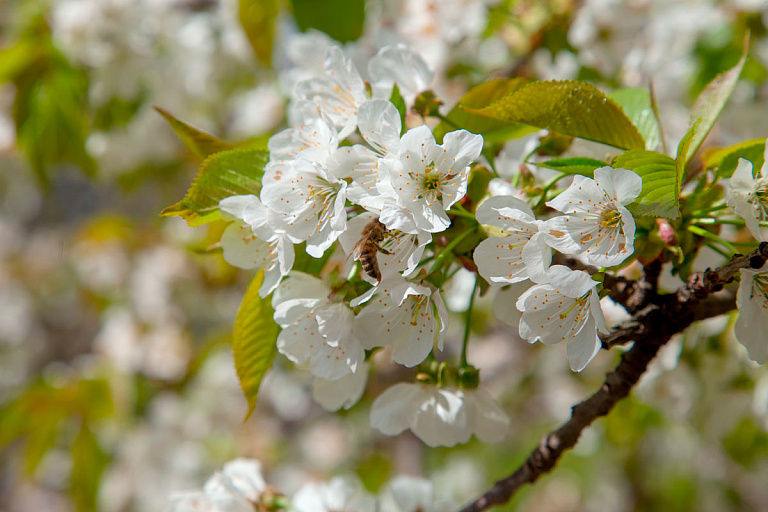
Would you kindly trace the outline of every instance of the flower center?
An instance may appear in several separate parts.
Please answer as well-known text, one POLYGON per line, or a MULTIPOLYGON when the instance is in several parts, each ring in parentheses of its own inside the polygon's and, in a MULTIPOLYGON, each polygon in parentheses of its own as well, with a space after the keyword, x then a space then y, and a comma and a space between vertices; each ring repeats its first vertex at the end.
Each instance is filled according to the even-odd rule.
POLYGON ((616 228, 620 226, 622 221, 621 215, 617 209, 613 208, 607 208, 602 212, 600 224, 600 227, 607 229, 612 229, 616 228))

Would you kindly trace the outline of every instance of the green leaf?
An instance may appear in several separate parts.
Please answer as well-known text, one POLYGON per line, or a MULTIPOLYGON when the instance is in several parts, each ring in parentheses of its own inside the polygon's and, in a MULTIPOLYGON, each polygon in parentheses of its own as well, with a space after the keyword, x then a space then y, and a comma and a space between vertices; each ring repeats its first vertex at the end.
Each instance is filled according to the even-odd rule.
POLYGON ((266 66, 271 66, 275 28, 275 23, 279 10, 279 0, 239 0, 238 9, 238 17, 241 25, 257 59, 266 66))
POLYGON ((221 199, 235 195, 258 194, 261 188, 261 180, 264 168, 269 158, 268 152, 261 149, 237 148, 210 155, 202 164, 200 170, 182 201, 163 210, 160 216, 182 216, 190 226, 197 226, 218 219, 218 204, 221 199))
POLYGON ((520 137, 538 130, 534 127, 492 118, 467 110, 468 109, 481 109, 513 93, 528 84, 528 81, 522 78, 505 79, 499 78, 481 84, 469 90, 454 107, 436 127, 434 133, 436 140, 440 142, 446 133, 460 129, 465 129, 473 133, 482 134, 486 143, 503 142, 507 140, 520 137))
POLYGON ((557 158, 535 163, 536 167, 542 167, 555 170, 569 174, 577 174, 592 177, 595 169, 609 165, 607 163, 596 159, 581 157, 572 157, 568 158, 557 158))
POLYGON ((702 154, 702 159, 707 169, 717 168, 717 174, 722 178, 730 178, 738 165, 738 159, 743 158, 753 163, 753 169, 760 169, 764 163, 764 154, 766 142, 766 138, 761 138, 743 142, 724 148, 707 150, 702 154))
POLYGON ((312 29, 320 30, 341 43, 357 40, 363 32, 365 17, 365 0, 292 0, 294 18, 300 30, 305 31, 312 29))
POLYGON ((660 131, 658 123, 653 111, 650 92, 649 90, 642 88, 626 88, 614 90, 610 96, 624 111, 646 141, 646 149, 651 150, 655 150, 660 141, 660 131))
POLYGON ((95 512, 97 508, 97 501, 99 485, 103 471, 110 459, 100 447, 95 435, 87 425, 83 423, 71 447, 72 465, 70 480, 70 493, 76 505, 78 512, 95 512))
POLYGON ((176 134, 192 152, 196 154, 199 158, 204 158, 212 154, 232 148, 233 146, 176 118, 167 111, 159 107, 155 106, 155 110, 161 114, 168 122, 176 134))
POLYGON ((682 138, 677 148, 676 163, 678 178, 678 183, 682 181, 685 174, 685 168, 688 161, 687 156, 694 139, 701 123, 701 119, 697 119, 682 138))
POLYGON ((390 103, 394 104, 400 116, 401 120, 401 133, 405 131, 406 111, 406 105, 405 101, 400 92, 397 84, 395 83, 393 87, 390 99, 390 103))
POLYGON ((645 150, 631 150, 617 157, 614 163, 614 167, 628 169, 637 173, 643 180, 642 192, 635 202, 629 206, 634 215, 670 218, 676 218, 680 217, 679 206, 679 185, 677 168, 675 160, 668 156, 663 154, 645 150))
POLYGON ((532 83, 509 94, 488 106, 480 109, 468 109, 474 113, 509 122, 527 124, 566 135, 594 141, 625 149, 645 149, 644 139, 621 108, 597 88, 589 83, 574 81, 548 81, 532 83))
POLYGON ((687 144, 684 152, 678 147, 678 155, 681 155, 686 165, 696 153, 711 130, 732 93, 746 61, 746 51, 736 66, 722 73, 710 82, 698 98, 693 106, 689 130, 695 125, 699 125, 691 139, 687 144))
POLYGON ((262 298, 258 293, 263 281, 264 270, 260 270, 249 286, 238 311, 234 327, 233 340, 233 350, 235 365, 238 377, 249 407, 246 419, 251 415, 255 407, 259 388, 264 375, 271 366, 277 352, 276 342, 279 329, 273 318, 274 311, 271 306, 270 297, 262 298))

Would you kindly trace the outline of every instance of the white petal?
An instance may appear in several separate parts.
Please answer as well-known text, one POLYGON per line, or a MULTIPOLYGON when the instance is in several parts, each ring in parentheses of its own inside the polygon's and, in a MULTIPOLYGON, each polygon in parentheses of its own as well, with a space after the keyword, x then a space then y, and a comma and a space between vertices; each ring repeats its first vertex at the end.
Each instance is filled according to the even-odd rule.
POLYGON ((642 178, 635 171, 607 166, 594 170, 594 177, 599 187, 606 191, 609 197, 617 201, 623 205, 627 205, 636 199, 642 191, 642 178))
POLYGON ((342 408, 348 409, 358 402, 364 392, 370 367, 368 363, 363 362, 358 367, 356 371, 336 380, 315 379, 312 388, 312 395, 316 402, 320 404, 326 411, 336 411, 342 408))
POLYGON ((395 46, 388 45, 384 47, 369 61, 368 72, 374 87, 374 91, 380 94, 386 94, 385 98, 389 98, 393 82, 397 82, 401 94, 410 104, 417 94, 427 89, 432 79, 432 73, 421 56, 406 45, 399 44, 395 46))
POLYGON ((358 111, 358 126, 363 137, 371 146, 381 154, 390 153, 398 153, 400 144, 401 119, 396 107, 391 102, 384 100, 369 100, 362 104, 358 111))
POLYGON ((376 399, 371 407, 370 418, 371 426, 377 429, 386 435, 392 436, 400 433, 409 428, 416 415, 418 408, 426 397, 420 385, 405 383, 399 383, 389 388, 376 399))
POLYGON ((768 363, 768 342, 766 342, 766 334, 768 330, 768 286, 766 282, 768 278, 768 263, 761 270, 741 269, 741 282, 738 290, 737 303, 739 314, 735 327, 735 334, 738 341, 747 348, 750 358, 760 364, 768 363))
POLYGON ((566 347, 567 357, 572 370, 578 372, 582 371, 601 349, 601 342, 597 334, 597 330, 594 318, 590 316, 580 332, 568 340, 566 347))
POLYGON ((471 390, 465 391, 465 403, 467 407, 467 414, 472 426, 472 430, 475 436, 481 441, 491 443, 499 442, 505 438, 509 430, 510 420, 501 408, 498 402, 482 389, 471 390))

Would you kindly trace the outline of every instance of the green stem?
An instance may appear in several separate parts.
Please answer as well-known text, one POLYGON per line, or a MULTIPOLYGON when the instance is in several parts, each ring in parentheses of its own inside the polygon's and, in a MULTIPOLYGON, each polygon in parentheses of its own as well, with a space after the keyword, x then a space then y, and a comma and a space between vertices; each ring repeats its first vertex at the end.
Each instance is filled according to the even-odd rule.
POLYGON ((552 187, 561 179, 567 176, 569 173, 562 173, 559 175, 554 177, 547 182, 544 186, 542 192, 541 198, 534 209, 539 210, 546 199, 547 194, 552 187))
POLYGON ((734 246, 730 243, 718 236, 704 229, 694 225, 692 225, 687 228, 691 233, 721 245, 729 251, 730 251, 731 255, 738 252, 734 246))
POLYGON ((725 224, 739 226, 745 226, 745 222, 740 219, 732 219, 734 220, 711 218, 701 218, 694 220, 695 224, 706 225, 710 225, 725 224))
POLYGON ((474 302, 477 291, 477 277, 475 274, 474 278, 474 282, 469 304, 465 314, 465 327, 462 347, 461 360, 461 367, 465 367, 468 365, 467 360, 467 351, 470 334, 471 318, 474 302))
POLYGON ((449 119, 445 116, 437 112, 436 117, 439 119, 443 122, 444 122, 457 129, 458 129, 462 128, 459 126, 454 122, 449 119))
POLYGON ((429 272, 430 275, 436 270, 444 258, 465 238, 476 231, 476 228, 471 230, 467 230, 462 233, 454 239, 449 242, 440 252, 435 258, 434 262, 429 272))

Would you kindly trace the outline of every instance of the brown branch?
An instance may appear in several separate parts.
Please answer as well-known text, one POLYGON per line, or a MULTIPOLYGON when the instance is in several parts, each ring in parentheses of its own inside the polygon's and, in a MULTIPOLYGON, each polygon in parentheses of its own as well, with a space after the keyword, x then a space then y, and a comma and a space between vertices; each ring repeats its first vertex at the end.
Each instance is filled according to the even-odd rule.
POLYGON ((626 397, 638 382, 659 350, 675 334, 683 331, 696 321, 726 313, 735 307, 735 301, 732 294, 719 294, 709 297, 722 289, 724 284, 731 281, 741 268, 760 268, 768 259, 768 243, 763 242, 757 250, 747 256, 737 255, 725 265, 716 270, 710 270, 692 275, 688 283, 674 294, 659 296, 655 294, 655 283, 651 281, 650 293, 642 302, 646 303, 653 299, 656 304, 647 304, 634 316, 633 321, 615 331, 616 336, 612 344, 634 341, 633 347, 623 355, 617 368, 608 374, 601 388, 589 398, 573 407, 571 418, 558 429, 544 436, 539 444, 522 464, 509 476, 499 481, 488 491, 459 512, 482 512, 494 506, 507 503, 522 486, 533 482, 553 469, 564 452, 575 445, 584 429, 597 419, 608 414, 618 401, 626 397))

